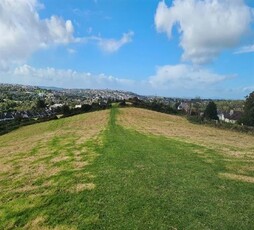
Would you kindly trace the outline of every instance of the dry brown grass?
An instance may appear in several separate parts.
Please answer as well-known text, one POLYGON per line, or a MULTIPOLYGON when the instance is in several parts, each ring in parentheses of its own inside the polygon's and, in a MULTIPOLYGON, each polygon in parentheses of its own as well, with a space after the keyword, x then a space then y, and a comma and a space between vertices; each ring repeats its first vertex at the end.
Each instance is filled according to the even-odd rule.
POLYGON ((26 230, 30 229, 37 230, 38 228, 38 230, 40 229, 45 230, 48 228, 42 227, 43 222, 44 224, 45 219, 42 217, 40 216, 36 218, 27 224, 25 225, 24 229, 28 229, 26 230))
POLYGON ((187 142, 196 143, 207 147, 216 149, 218 152, 241 158, 243 157, 254 158, 254 137, 250 135, 240 133, 226 130, 222 130, 215 128, 202 125, 196 125, 191 123, 183 117, 165 114, 138 108, 125 108, 120 110, 120 116, 118 116, 118 123, 125 126, 136 130, 143 133, 147 133, 157 135, 161 135, 178 139, 183 140, 187 142))
POLYGON ((85 141, 98 135, 98 133, 105 129, 108 119, 108 115, 109 111, 104 111, 94 112, 63 119, 61 120, 46 122, 24 127, 2 136, 0 136, 0 156, 6 157, 7 154, 11 157, 16 154, 22 152, 26 152, 30 151, 39 143, 44 144, 54 137, 68 134, 73 135, 78 138, 78 143, 84 143, 85 141))
MULTIPOLYGON (((106 127, 109 115, 109 111, 100 111, 76 116, 64 119, 42 123, 21 128, 15 131, 0 137, 0 178, 4 179, 8 178, 11 182, 6 185, 0 184, 0 190, 4 191, 21 192, 26 192, 38 189, 38 186, 34 186, 33 183, 40 178, 46 180, 51 177, 58 174, 63 170, 69 169, 78 170, 82 169, 97 156, 86 147, 85 142, 91 139, 95 139, 99 144, 100 140, 99 135, 106 127)), ((43 184, 41 188, 45 187, 43 184)))
POLYGON ((93 190, 95 188, 95 184, 93 183, 85 183, 83 184, 77 184, 76 187, 75 186, 72 190, 71 188, 71 192, 77 192, 75 193, 81 192, 85 190, 93 190))
POLYGON ((52 228, 47 227, 44 225, 45 219, 45 218, 40 216, 38 217, 37 217, 33 220, 27 224, 25 225, 24 229, 27 230, 74 230, 77 228, 66 226, 59 226, 52 228))
POLYGON ((254 183, 254 177, 242 175, 229 173, 220 173, 219 176, 223 178, 234 180, 239 181, 250 183, 254 183))

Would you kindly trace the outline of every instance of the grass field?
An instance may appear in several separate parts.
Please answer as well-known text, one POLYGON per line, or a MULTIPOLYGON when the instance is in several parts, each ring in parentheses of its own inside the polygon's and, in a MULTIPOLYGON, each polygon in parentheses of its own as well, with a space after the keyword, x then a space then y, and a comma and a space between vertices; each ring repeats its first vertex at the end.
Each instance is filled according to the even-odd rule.
POLYGON ((128 108, 124 109, 112 108, 111 111, 97 112, 25 127, 0 137, 0 229, 164 229, 252 229, 254 225, 254 137, 243 134, 190 124, 183 118, 158 113, 140 109, 128 108))

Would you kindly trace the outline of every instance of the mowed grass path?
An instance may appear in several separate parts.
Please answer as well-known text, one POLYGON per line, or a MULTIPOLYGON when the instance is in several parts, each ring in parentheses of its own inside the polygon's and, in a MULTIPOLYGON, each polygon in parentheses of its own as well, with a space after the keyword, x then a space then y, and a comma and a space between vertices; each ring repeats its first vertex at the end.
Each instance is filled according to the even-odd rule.
MULTIPOLYGON (((33 182, 32 187, 29 191, 13 191, 17 181, 8 181, 9 174, 1 174, 0 186, 6 190, 0 192, 0 228, 7 229, 15 228, 40 229, 140 229, 252 229, 254 225, 254 188, 252 172, 241 176, 247 180, 231 179, 220 175, 235 175, 239 167, 250 167, 253 162, 233 161, 228 161, 215 149, 182 141, 178 139, 142 134, 132 129, 126 128, 117 124, 116 117, 122 116, 117 108, 112 108, 107 129, 96 138, 90 139, 77 145, 75 138, 67 146, 74 155, 78 152, 79 162, 89 162, 77 168, 73 167, 70 159, 60 165, 60 170, 50 176, 33 182), (10 182, 13 187, 7 187, 10 182)), ((64 149, 67 147, 60 140, 51 140, 51 145, 64 149)))

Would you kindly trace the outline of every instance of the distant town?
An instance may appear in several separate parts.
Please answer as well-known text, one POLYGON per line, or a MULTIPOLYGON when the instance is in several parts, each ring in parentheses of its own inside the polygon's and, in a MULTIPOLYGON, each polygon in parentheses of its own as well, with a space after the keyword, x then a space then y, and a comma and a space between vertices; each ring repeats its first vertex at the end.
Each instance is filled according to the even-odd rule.
MULTIPOLYGON (((38 87, 25 85, 11 84, 0 84, 0 121, 6 121, 15 119, 15 118, 20 117, 24 119, 35 118, 49 117, 60 112, 62 107, 67 106, 71 109, 76 109, 80 108, 84 105, 89 105, 96 104, 105 106, 112 102, 127 100, 132 98, 136 98, 145 103, 158 103, 170 107, 187 114, 196 113, 203 113, 207 104, 212 100, 208 99, 194 98, 192 99, 176 98, 153 96, 144 96, 129 92, 119 90, 99 89, 65 89, 50 87, 38 87)), ((243 112, 244 101, 240 100, 213 100, 216 102, 218 110, 218 116, 220 120, 227 122, 235 123, 241 116, 243 112)))
MULTIPOLYGON (((64 89, 52 87, 41 87, 13 84, 0 84, 0 122, 10 121, 16 119, 33 119, 50 117, 67 112, 72 109, 80 109, 89 105, 97 105, 102 107, 106 107, 111 103, 131 100, 135 99, 142 103, 140 104, 154 106, 155 111, 158 105, 163 107, 166 113, 172 111, 178 112, 182 114, 189 114, 202 115, 207 105, 212 100, 208 99, 202 99, 198 97, 192 99, 176 98, 153 96, 144 96, 129 92, 119 90, 99 89, 64 89), (168 108, 171 111, 167 111, 168 108)), ((243 113, 244 101, 242 100, 214 100, 217 106, 219 120, 231 123, 236 123, 241 117, 243 113)))

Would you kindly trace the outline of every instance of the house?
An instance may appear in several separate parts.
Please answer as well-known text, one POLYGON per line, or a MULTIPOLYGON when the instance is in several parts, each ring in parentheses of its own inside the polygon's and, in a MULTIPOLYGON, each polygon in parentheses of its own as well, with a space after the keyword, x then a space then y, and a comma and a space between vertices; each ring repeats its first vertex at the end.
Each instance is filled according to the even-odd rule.
POLYGON ((14 120, 14 117, 12 113, 11 112, 7 112, 3 114, 5 115, 5 121, 10 120, 14 120))
POLYGON ((183 102, 181 102, 177 109, 178 111, 182 111, 189 112, 190 108, 190 107, 189 103, 183 102))
POLYGON ((1 113, 0 116, 0 121, 7 121, 14 120, 14 116, 12 112, 3 112, 5 113, 1 113))
POLYGON ((21 113, 21 117, 24 119, 29 119, 29 113, 28 115, 27 111, 22 111, 21 113))
POLYGON ((234 124, 242 117, 243 113, 244 112, 238 111, 230 110, 230 112, 219 112, 218 115, 220 121, 223 121, 227 123, 231 123, 234 124))
POLYGON ((59 108, 63 106, 63 104, 59 104, 61 103, 57 104, 54 104, 50 106, 51 111, 53 109, 59 108))
POLYGON ((220 121, 225 121, 225 117, 223 112, 219 111, 218 111, 217 115, 220 121))
POLYGON ((75 105, 75 109, 81 108, 82 106, 80 103, 79 105, 75 105))

